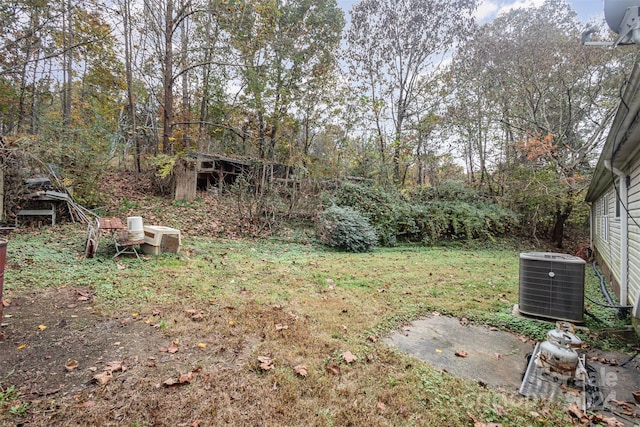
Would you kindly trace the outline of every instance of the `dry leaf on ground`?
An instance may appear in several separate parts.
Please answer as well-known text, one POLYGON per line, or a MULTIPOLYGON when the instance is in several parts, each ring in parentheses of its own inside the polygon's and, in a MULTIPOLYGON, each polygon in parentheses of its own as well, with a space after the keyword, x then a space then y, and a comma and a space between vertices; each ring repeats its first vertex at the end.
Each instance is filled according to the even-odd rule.
POLYGON ((178 352, 179 348, 179 346, 177 342, 172 342, 167 349, 167 352, 171 354, 174 354, 178 352))
POLYGON ((189 372, 185 374, 181 374, 178 381, 182 384, 183 383, 188 383, 192 380, 193 374, 193 372, 189 372))
POLYGON ((269 370, 274 369, 273 361, 270 357, 264 356, 259 356, 257 360, 261 363, 259 365, 261 369, 266 371, 269 370))
POLYGON ((307 370, 307 366, 305 365, 298 365, 293 368, 295 373, 303 377, 306 377, 308 373, 307 370))
POLYGON ((108 371, 106 371, 101 373, 97 374, 92 377, 98 384, 103 385, 107 384, 112 378, 112 374, 108 371))
POLYGON ((74 360, 68 360, 65 365, 65 369, 68 371, 72 371, 78 367, 78 361, 74 360))
POLYGON ((326 372, 334 375, 338 375, 340 374, 340 370, 339 366, 335 365, 330 365, 325 368, 326 372))
POLYGON ((104 369, 104 370, 112 373, 122 371, 122 372, 126 371, 126 365, 121 361, 112 361, 108 363, 107 363, 104 369))
POLYGON ((468 353, 465 351, 460 350, 455 352, 455 356, 459 357, 464 358, 468 356, 468 353))
POLYGON ((356 361, 357 361, 357 357, 349 351, 348 350, 342 354, 342 357, 344 361, 348 364, 352 363, 356 361))

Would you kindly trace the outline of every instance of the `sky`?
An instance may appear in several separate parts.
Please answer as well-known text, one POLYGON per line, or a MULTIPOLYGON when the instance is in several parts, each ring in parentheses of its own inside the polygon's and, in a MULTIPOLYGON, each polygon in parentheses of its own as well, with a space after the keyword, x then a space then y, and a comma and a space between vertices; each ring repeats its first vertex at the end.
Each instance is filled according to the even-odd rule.
MULTIPOLYGON (((480 5, 476 13, 476 17, 480 23, 485 22, 499 15, 499 14, 518 7, 528 7, 541 5, 545 0, 482 0, 480 5)), ((569 0, 568 2, 578 14, 581 21, 585 23, 589 22, 594 19, 601 22, 604 18, 602 0, 569 0)), ((338 6, 345 10, 347 17, 352 5, 358 2, 358 0, 338 0, 338 6)))

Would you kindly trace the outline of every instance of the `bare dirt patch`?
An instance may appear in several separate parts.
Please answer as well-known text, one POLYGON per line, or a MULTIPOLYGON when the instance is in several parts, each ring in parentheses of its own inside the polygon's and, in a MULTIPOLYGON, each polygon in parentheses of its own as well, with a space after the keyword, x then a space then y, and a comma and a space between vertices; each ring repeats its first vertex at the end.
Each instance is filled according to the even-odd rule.
MULTIPOLYGON (((250 334, 221 327, 225 320, 207 310, 171 310, 155 309, 148 313, 132 313, 108 318, 101 315, 93 304, 91 291, 86 289, 59 288, 41 290, 33 293, 13 295, 5 309, 4 340, 0 341, 0 392, 15 386, 21 397, 13 406, 28 403, 30 411, 19 423, 38 425, 75 425, 94 421, 99 425, 117 425, 123 420, 141 420, 142 424, 172 425, 175 420, 175 411, 168 410, 174 420, 163 420, 161 408, 169 408, 171 403, 184 404, 184 396, 171 398, 181 388, 198 383, 204 392, 227 375, 231 377, 246 366, 256 340, 250 334), (166 333, 164 327, 169 321, 173 326, 182 323, 182 327, 174 327, 172 333, 166 333), (158 409, 146 409, 150 402, 156 402, 158 409)), ((193 413, 187 412, 183 414, 189 420, 193 413)))

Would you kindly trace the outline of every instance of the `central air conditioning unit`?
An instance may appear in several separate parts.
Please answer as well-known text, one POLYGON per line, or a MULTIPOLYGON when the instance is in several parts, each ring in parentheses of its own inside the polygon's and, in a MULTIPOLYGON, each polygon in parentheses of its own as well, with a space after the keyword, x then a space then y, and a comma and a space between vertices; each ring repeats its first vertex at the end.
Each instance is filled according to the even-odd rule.
POLYGON ((538 252, 520 253, 519 294, 519 303, 518 308, 520 313, 538 317, 581 323, 584 321, 584 299, 585 261, 578 257, 565 254, 538 252))

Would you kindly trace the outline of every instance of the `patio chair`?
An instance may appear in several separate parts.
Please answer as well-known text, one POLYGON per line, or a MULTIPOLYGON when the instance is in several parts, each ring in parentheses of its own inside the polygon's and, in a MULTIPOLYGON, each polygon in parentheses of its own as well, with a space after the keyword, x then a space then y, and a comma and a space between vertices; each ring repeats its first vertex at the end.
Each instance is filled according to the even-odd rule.
POLYGON ((126 229, 116 231, 114 236, 114 240, 116 251, 115 257, 124 254, 135 254, 138 259, 140 258, 136 247, 144 243, 144 239, 140 240, 130 240, 126 229))

